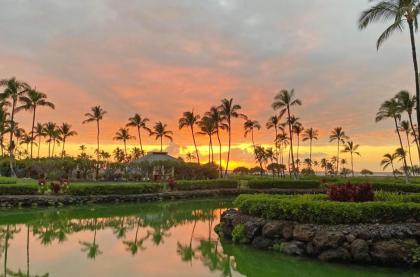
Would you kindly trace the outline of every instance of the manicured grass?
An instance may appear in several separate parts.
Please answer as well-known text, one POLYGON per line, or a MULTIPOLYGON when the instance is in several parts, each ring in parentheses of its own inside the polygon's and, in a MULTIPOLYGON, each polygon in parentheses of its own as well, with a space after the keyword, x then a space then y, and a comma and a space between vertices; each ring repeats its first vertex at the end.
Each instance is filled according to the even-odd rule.
MULTIPOLYGON (((410 202, 408 197, 405 202, 393 200, 387 201, 377 201, 358 203, 329 201, 326 195, 314 195, 286 196, 259 194, 261 195, 241 195, 236 198, 234 205, 240 209, 242 213, 269 219, 288 220, 306 223, 331 224, 365 223, 388 222, 402 222, 410 220, 420 221, 420 203, 410 202)), ((413 198, 417 201, 418 194, 413 198)))

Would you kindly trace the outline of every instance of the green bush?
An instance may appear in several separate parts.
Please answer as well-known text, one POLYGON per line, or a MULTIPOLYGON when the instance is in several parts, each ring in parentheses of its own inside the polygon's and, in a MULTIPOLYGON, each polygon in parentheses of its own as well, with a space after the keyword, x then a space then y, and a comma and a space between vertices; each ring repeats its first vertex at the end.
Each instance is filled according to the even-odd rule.
POLYGON ((38 194, 38 188, 37 184, 33 183, 34 184, 29 183, 25 184, 0 184, 0 195, 33 195, 38 194))
POLYGON ((67 192, 72 195, 104 195, 117 194, 122 195, 137 194, 152 193, 156 193, 161 191, 164 185, 157 183, 71 183, 67 192))
POLYGON ((17 178, 12 177, 8 177, 0 176, 0 184, 16 184, 17 182, 17 178))
POLYGON ((271 219, 288 220, 308 223, 329 224, 368 223, 385 222, 402 222, 410 220, 420 221, 420 204, 412 202, 382 201, 376 201, 359 203, 345 202, 337 202, 326 200, 326 195, 287 196, 275 196, 262 194, 260 195, 241 195, 236 198, 234 205, 239 208, 241 212, 255 216, 271 219))
POLYGON ((245 235, 245 226, 242 224, 236 224, 232 232, 232 241, 235 243, 245 243, 246 240, 245 235))
POLYGON ((383 191, 379 191, 375 192, 375 201, 383 201, 404 202, 409 202, 420 203, 420 193, 412 193, 408 194, 398 193, 383 191))
POLYGON ((320 182, 316 180, 296 180, 262 179, 252 179, 247 182, 249 183, 248 184, 249 188, 258 189, 281 188, 288 189, 311 188, 320 188, 320 182))
MULTIPOLYGON (((396 183, 376 182, 353 182, 352 180, 352 184, 365 184, 367 183, 371 185, 374 190, 378 191, 399 192, 416 193, 420 193, 420 184, 410 184, 396 183)), ((332 185, 332 183, 328 183, 324 185, 324 187, 328 187, 330 185, 332 185)), ((347 183, 339 183, 335 184, 334 182, 334 185, 343 185, 347 183)))
POLYGON ((176 181, 176 186, 174 187, 178 190, 196 190, 217 189, 224 189, 229 188, 233 189, 238 187, 238 181, 230 179, 216 179, 212 180, 180 180, 176 181))

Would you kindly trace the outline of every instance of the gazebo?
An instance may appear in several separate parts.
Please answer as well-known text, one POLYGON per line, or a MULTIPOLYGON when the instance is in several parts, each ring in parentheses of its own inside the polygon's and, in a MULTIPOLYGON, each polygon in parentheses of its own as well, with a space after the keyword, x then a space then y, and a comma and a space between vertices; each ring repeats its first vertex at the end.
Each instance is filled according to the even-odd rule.
POLYGON ((149 152, 149 153, 142 157, 132 162, 137 164, 144 163, 148 163, 153 165, 152 173, 154 182, 155 181, 162 180, 167 180, 174 177, 174 165, 169 168, 165 168, 164 162, 179 162, 179 160, 171 156, 166 152, 149 152), (164 163, 159 163, 159 162, 163 162, 164 163))

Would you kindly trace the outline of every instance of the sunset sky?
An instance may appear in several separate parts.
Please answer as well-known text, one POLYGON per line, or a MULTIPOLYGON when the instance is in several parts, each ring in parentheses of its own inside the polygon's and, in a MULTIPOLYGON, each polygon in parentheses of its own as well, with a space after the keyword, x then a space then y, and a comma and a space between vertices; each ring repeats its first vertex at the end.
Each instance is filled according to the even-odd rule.
MULTIPOLYGON (((342 126, 346 132, 360 147, 361 157, 355 160, 355 169, 368 168, 379 172, 379 158, 387 152, 393 152, 398 142, 391 122, 375 123, 374 118, 380 103, 403 89, 415 92, 408 30, 393 36, 376 52, 376 39, 387 25, 379 24, 359 32, 357 21, 360 13, 370 5, 367 0, 338 1, 332 0, 257 1, 253 0, 126 0, 122 1, 90 0, 55 1, 51 0, 2 0, 0 12, 0 78, 16 77, 43 91, 56 106, 55 110, 42 109, 39 113, 37 121, 69 122, 80 135, 69 140, 68 152, 75 154, 79 145, 86 144, 93 153, 96 133, 94 124, 82 125, 83 116, 93 105, 100 105, 108 112, 102 122, 101 142, 107 151, 112 151, 117 143, 112 138, 116 130, 124 125, 129 117, 137 112, 154 122, 163 121, 174 131, 174 142, 166 146, 168 151, 175 156, 186 152, 185 146, 191 149, 192 140, 188 130, 178 131, 177 122, 182 113, 189 109, 202 114, 222 99, 231 97, 242 106, 244 113, 264 124, 274 112, 271 108, 272 98, 281 88, 294 89, 303 106, 292 110, 305 126, 320 129, 320 139, 314 146, 314 159, 335 155, 335 145, 328 142, 328 134, 333 127, 342 126)), ((231 167, 254 164, 250 140, 243 137, 242 120, 235 120, 231 167)), ((272 131, 263 129, 255 135, 257 144, 270 144, 274 136, 272 131)), ((16 115, 20 125, 29 128, 31 115, 25 111, 16 115)), ((199 137, 200 150, 205 161, 207 137, 199 137)), ((155 138, 144 137, 148 150, 157 149, 155 138)), ((308 155, 308 144, 303 142, 300 152, 303 158, 308 155)), ((138 141, 132 140, 130 146, 137 145, 138 141)))

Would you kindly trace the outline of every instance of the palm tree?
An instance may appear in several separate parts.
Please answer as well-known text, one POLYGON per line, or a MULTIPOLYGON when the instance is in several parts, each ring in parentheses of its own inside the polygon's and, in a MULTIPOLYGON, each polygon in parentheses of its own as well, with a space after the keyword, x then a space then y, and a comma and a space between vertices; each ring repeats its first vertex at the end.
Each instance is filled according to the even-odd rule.
POLYGON ((396 178, 394 164, 394 162, 397 157, 396 153, 392 154, 387 153, 387 154, 384 155, 382 160, 381 160, 380 164, 383 168, 384 171, 387 167, 391 166, 392 170, 392 172, 395 178, 396 178))
POLYGON ((280 123, 281 118, 282 114, 281 116, 273 115, 275 116, 271 116, 266 123, 266 128, 269 129, 274 128, 275 134, 274 142, 276 147, 276 160, 278 164, 279 162, 278 158, 279 152, 278 145, 276 142, 279 130, 283 131, 283 128, 280 123))
POLYGON ((48 145, 48 157, 50 158, 53 154, 54 151, 53 150, 51 155, 51 142, 55 143, 55 141, 58 135, 58 129, 56 124, 52 122, 49 122, 45 124, 44 129, 45 135, 48 136, 48 141, 47 139, 48 145))
POLYGON ((292 169, 296 178, 296 174, 295 170, 296 170, 294 157, 293 150, 293 141, 292 126, 290 121, 291 115, 291 107, 294 106, 298 106, 302 105, 302 104, 301 100, 295 98, 294 88, 290 92, 284 89, 283 88, 275 97, 272 106, 274 110, 280 110, 280 114, 286 113, 287 111, 287 120, 289 129, 290 149, 292 161, 292 169))
POLYGON ((73 130, 71 130, 72 127, 73 126, 67 123, 62 123, 62 124, 59 128, 60 139, 62 142, 63 143, 62 148, 62 158, 64 157, 65 151, 65 144, 68 137, 75 136, 77 135, 77 132, 73 130))
POLYGON ((404 120, 400 122, 400 131, 405 133, 406 135, 407 142, 408 148, 409 158, 411 167, 413 170, 413 165, 411 151, 411 145, 409 136, 411 135, 411 127, 409 121, 404 120))
MULTIPOLYGON (((293 116, 290 119, 292 127, 292 131, 297 137, 297 147, 296 156, 296 160, 299 161, 299 156, 300 140, 300 136, 304 129, 302 125, 298 120, 300 119, 293 116)), ((299 163, 297 166, 297 170, 299 173, 299 163)))
POLYGON ((127 149, 126 144, 127 140, 134 139, 134 136, 130 135, 129 132, 128 128, 120 128, 115 134, 114 140, 123 141, 124 147, 124 153, 127 158, 127 149))
MULTIPOLYGON (((329 139, 330 142, 337 141, 337 157, 336 155, 337 161, 340 161, 339 160, 340 147, 340 143, 344 144, 346 139, 350 139, 349 138, 345 133, 342 128, 343 127, 337 127, 333 129, 330 134, 329 139)), ((336 174, 338 174, 339 170, 339 162, 338 162, 336 164, 336 174)))
MULTIPOLYGON (((19 98, 25 94, 30 88, 28 84, 24 82, 16 80, 14 76, 13 78, 0 80, 0 87, 4 85, 5 89, 3 93, 0 93, 0 102, 9 99, 11 100, 10 125, 10 130, 15 130, 15 122, 14 117, 16 110, 19 98)), ((14 149, 15 145, 13 139, 14 131, 10 132, 9 143, 10 144, 9 149, 9 158, 10 164, 11 176, 15 177, 16 176, 13 165, 14 163, 14 149)))
MULTIPOLYGON (((401 119, 401 115, 398 103, 396 99, 392 97, 392 99, 385 101, 380 107, 375 119, 377 123, 378 122, 383 120, 389 118, 393 119, 398 137, 400 145, 400 147, 404 152, 404 149, 399 129, 398 123, 401 119)), ((406 182, 407 184, 409 181, 408 177, 409 179, 407 168, 407 164, 405 156, 403 158, 405 172, 406 182)))
POLYGON ((87 113, 86 112, 84 116, 88 118, 82 122, 83 124, 92 122, 96 122, 97 130, 97 147, 96 151, 97 157, 97 164, 96 168, 95 179, 99 178, 98 177, 99 169, 99 158, 100 152, 99 148, 100 128, 99 122, 103 119, 104 116, 107 112, 100 107, 102 106, 95 106, 91 108, 91 112, 87 113))
POLYGON ((47 135, 45 131, 44 124, 40 123, 37 123, 34 128, 34 137, 35 139, 38 138, 38 151, 37 156, 39 160, 40 155, 41 139, 42 137, 46 137, 46 135, 47 135))
POLYGON ((192 112, 188 111, 184 112, 182 117, 179 119, 179 128, 180 130, 184 128, 185 127, 189 127, 190 129, 193 140, 194 145, 197 159, 197 163, 200 164, 200 159, 195 138, 194 126, 199 123, 198 122, 201 116, 194 114, 194 110, 190 111, 192 112))
POLYGON ((129 122, 125 125, 128 127, 133 127, 137 128, 139 143, 141 152, 143 153, 142 155, 144 155, 144 150, 143 149, 141 135, 141 129, 145 130, 146 131, 150 134, 151 130, 147 126, 147 122, 149 122, 149 119, 145 117, 144 118, 140 116, 137 112, 134 116, 129 118, 129 122))
POLYGON ((409 126, 411 127, 411 131, 414 137, 415 142, 417 147, 419 160, 420 160, 420 148, 416 129, 415 129, 412 118, 412 113, 416 106, 416 98, 415 96, 411 96, 409 92, 403 90, 398 93, 395 97, 397 100, 400 111, 400 113, 406 112, 408 116, 409 122, 409 126))
POLYGON ((261 126, 259 122, 255 120, 253 120, 247 119, 244 123, 244 128, 245 134, 244 132, 244 137, 247 137, 248 134, 251 134, 251 138, 253 146, 254 152, 256 147, 254 139, 254 129, 260 130, 261 128, 261 126))
POLYGON ((173 134, 173 132, 165 129, 167 129, 167 124, 163 124, 163 123, 159 121, 160 122, 156 122, 153 128, 153 130, 150 134, 150 135, 154 135, 156 140, 160 139, 160 150, 162 153, 163 149, 163 136, 172 142, 173 140, 172 136, 173 134))
POLYGON ((241 106, 237 104, 233 104, 233 98, 227 99, 226 98, 221 100, 221 104, 219 107, 222 119, 226 123, 228 134, 228 150, 226 164, 225 172, 225 176, 227 176, 230 158, 231 143, 232 129, 232 119, 234 118, 243 117, 245 116, 238 111, 241 109, 241 106))
POLYGON ((308 129, 307 128, 304 132, 302 140, 304 141, 308 141, 309 139, 310 145, 310 154, 309 158, 312 163, 312 150, 313 140, 318 140, 318 130, 311 128, 308 129))
POLYGON ((2 101, 1 103, 0 101, 0 142, 1 156, 4 157, 4 136, 7 132, 8 126, 8 120, 9 114, 6 110, 5 106, 9 105, 10 104, 6 101, 2 101))
POLYGON ((222 161, 222 146, 220 136, 220 130, 225 130, 227 129, 227 125, 223 120, 222 113, 221 115, 221 111, 218 107, 212 106, 209 111, 205 113, 205 116, 211 118, 215 128, 215 133, 218 141, 219 147, 219 176, 221 177, 223 176, 222 161))
POLYGON ((341 151, 344 153, 350 153, 351 159, 352 176, 354 177, 353 157, 354 154, 360 156, 360 153, 356 150, 358 150, 359 146, 358 144, 354 144, 354 142, 352 141, 347 141, 343 150, 341 151))
POLYGON ((280 149, 281 157, 281 164, 284 164, 283 149, 283 147, 286 147, 289 143, 289 138, 285 132, 283 130, 283 132, 277 135, 276 140, 275 139, 276 148, 280 149))
MULTIPOLYGON (((42 106, 48 107, 53 109, 55 108, 54 104, 46 100, 48 96, 44 93, 40 92, 35 89, 29 88, 26 94, 19 97, 20 102, 22 102, 22 105, 15 110, 17 111, 24 110, 29 111, 27 110, 32 111, 32 117, 31 138, 34 142, 34 131, 37 107, 44 107, 42 106)), ((31 141, 30 157, 32 160, 33 154, 33 142, 32 142, 31 141)))
MULTIPOLYGON (((402 31, 405 23, 405 21, 408 25, 410 33, 411 46, 414 69, 416 92, 416 98, 420 100, 419 74, 416 53, 416 48, 414 34, 418 27, 417 17, 420 10, 420 4, 418 1, 410 0, 383 0, 381 1, 362 13, 359 20, 359 28, 364 29, 371 24, 369 23, 386 21, 391 20, 392 22, 390 26, 381 34, 377 41, 377 50, 382 44, 382 43, 396 31, 402 31)), ((417 122, 420 122, 420 105, 417 100, 416 105, 417 122)), ((420 133, 420 123, 418 127, 418 133, 420 133)))
POLYGON ((216 132, 215 125, 212 119, 212 118, 205 116, 200 120, 199 125, 201 131, 196 134, 205 135, 207 135, 209 138, 209 163, 215 162, 214 161, 213 148, 213 144, 212 137, 215 133, 216 132))

